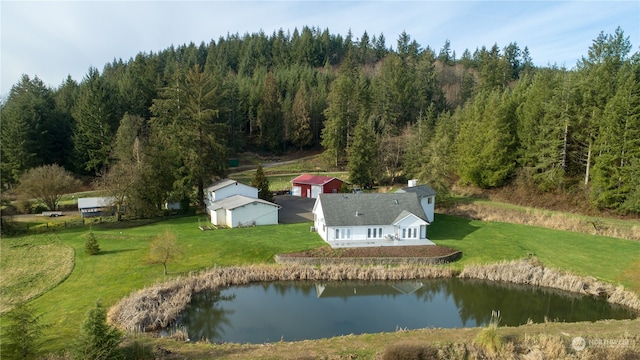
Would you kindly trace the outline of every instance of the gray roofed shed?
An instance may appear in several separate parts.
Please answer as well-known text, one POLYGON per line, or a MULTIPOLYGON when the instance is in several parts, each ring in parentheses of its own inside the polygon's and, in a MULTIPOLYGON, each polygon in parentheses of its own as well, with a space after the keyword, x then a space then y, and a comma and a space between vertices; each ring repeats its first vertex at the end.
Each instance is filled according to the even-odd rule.
POLYGON ((326 225, 331 226, 359 226, 392 224, 402 215, 410 215, 405 212, 413 214, 422 219, 428 222, 426 215, 419 201, 418 196, 414 193, 369 193, 365 194, 320 194, 318 200, 323 210, 326 225))

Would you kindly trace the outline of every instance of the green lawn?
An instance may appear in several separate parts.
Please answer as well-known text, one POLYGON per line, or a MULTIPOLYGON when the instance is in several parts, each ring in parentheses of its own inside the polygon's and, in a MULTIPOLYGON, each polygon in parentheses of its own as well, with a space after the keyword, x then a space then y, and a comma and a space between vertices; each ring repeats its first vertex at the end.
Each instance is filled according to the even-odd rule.
MULTIPOLYGON (((61 242, 75 250, 75 267, 67 280, 32 301, 39 313, 44 313, 43 322, 54 325, 47 333, 46 350, 59 350, 65 348, 78 331, 87 311, 99 300, 108 307, 130 292, 166 279, 215 266, 273 262, 273 254, 316 248, 324 244, 317 234, 309 232, 309 223, 266 226, 250 228, 202 231, 198 229, 199 221, 207 221, 204 216, 192 216, 127 228, 114 228, 114 223, 107 226, 93 226, 93 231, 102 250, 102 255, 88 256, 83 252, 88 227, 74 228, 58 232, 61 242), (148 253, 150 238, 166 230, 173 231, 184 250, 184 257, 168 266, 169 275, 164 278, 161 265, 146 265, 144 260, 148 253)), ((634 274, 640 260, 640 242, 552 230, 513 224, 474 221, 438 214, 434 223, 429 228, 428 236, 438 244, 463 250, 463 259, 452 266, 460 267, 470 263, 485 263, 525 257, 533 253, 546 265, 578 274, 592 276, 616 284, 620 283, 640 293, 640 281, 634 274)), ((26 238, 2 238, 2 247, 25 241, 26 238)), ((1 251, 0 256, 6 256, 6 251, 1 251)))
POLYGON ((579 275, 592 276, 613 284, 622 284, 640 294, 640 284, 637 277, 630 276, 631 272, 640 262, 640 242, 636 241, 528 226, 504 223, 475 221, 447 215, 437 214, 435 220, 428 230, 428 237, 439 245, 449 246, 463 251, 463 258, 455 265, 461 267, 470 263, 489 263, 504 259, 508 260, 526 257, 531 254, 537 256, 545 266, 566 270, 579 275))
MULTIPOLYGON (((323 245, 322 240, 314 233, 309 233, 309 224, 263 226, 251 228, 202 231, 198 228, 198 217, 185 217, 127 229, 104 229, 94 226, 93 230, 102 251, 100 255, 92 256, 84 254, 84 245, 89 228, 76 228, 59 233, 61 240, 75 249, 76 257, 75 268, 66 281, 33 301, 38 311, 44 313, 43 322, 54 325, 48 337, 47 350, 57 350, 65 347, 70 339, 74 338, 88 310, 99 300, 108 307, 132 291, 165 280, 161 265, 145 265, 145 258, 149 252, 150 239, 166 229, 175 233, 184 251, 183 257, 174 264, 168 263, 169 277, 185 275, 191 271, 200 270, 215 266, 273 262, 273 257, 276 253, 298 251, 323 245)), ((22 238, 2 239, 3 244, 7 242, 19 242, 22 238)))

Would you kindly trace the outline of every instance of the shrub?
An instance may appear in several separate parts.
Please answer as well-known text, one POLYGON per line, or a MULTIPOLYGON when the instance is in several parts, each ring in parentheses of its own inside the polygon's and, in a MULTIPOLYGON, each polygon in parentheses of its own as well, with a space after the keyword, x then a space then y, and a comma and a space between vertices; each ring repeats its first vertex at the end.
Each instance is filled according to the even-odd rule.
POLYGON ((422 344, 405 343, 405 344, 399 343, 401 344, 395 344, 385 348, 381 358, 384 360, 423 360, 438 359, 438 350, 428 345, 422 344))
POLYGON ((42 332, 47 326, 39 323, 41 315, 35 315, 33 309, 27 305, 22 303, 15 306, 15 308, 6 315, 2 337, 2 351, 0 358, 17 359, 29 359, 36 358, 42 337, 42 332))
POLYGON ((99 254, 101 250, 93 232, 91 230, 88 235, 87 241, 85 243, 85 253, 89 255, 95 255, 99 254))
POLYGON ((40 214, 45 211, 49 210, 50 209, 46 206, 42 204, 38 204, 34 206, 31 213, 36 214, 40 214))
POLYGON ((116 359, 121 357, 118 348, 123 339, 122 333, 117 329, 107 324, 106 319, 106 311, 99 301, 95 308, 90 310, 85 320, 82 325, 81 333, 77 341, 75 349, 75 359, 92 359, 97 360, 116 359))
POLYGON ((27 214, 31 213, 32 207, 32 201, 28 199, 21 199, 16 202, 16 209, 18 214, 27 214))
POLYGON ((491 319, 487 327, 481 330, 476 337, 475 342, 489 352, 494 353, 501 349, 503 342, 502 336, 498 332, 498 327, 500 320, 500 311, 492 311, 491 319))

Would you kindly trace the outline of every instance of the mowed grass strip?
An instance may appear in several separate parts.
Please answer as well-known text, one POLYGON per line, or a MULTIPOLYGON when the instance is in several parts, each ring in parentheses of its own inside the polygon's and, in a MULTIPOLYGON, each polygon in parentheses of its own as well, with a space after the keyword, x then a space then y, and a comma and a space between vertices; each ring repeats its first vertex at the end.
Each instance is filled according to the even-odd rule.
POLYGON ((15 304, 29 300, 42 294, 54 287, 69 276, 74 266, 74 249, 52 237, 43 235, 18 238, 5 238, 0 241, 0 314, 4 314, 12 309, 15 304))

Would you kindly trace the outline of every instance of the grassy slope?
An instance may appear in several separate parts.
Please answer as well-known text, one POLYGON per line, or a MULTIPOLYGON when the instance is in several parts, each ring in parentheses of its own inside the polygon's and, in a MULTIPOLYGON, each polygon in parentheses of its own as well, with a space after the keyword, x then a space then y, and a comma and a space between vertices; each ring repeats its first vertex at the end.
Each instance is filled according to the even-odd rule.
POLYGON ((308 232, 309 224, 267 226, 251 228, 204 231, 198 230, 198 217, 186 217, 129 229, 102 229, 94 226, 93 231, 103 252, 96 256, 89 256, 84 253, 87 229, 73 229, 60 234, 61 238, 77 251, 75 269, 66 281, 34 301, 38 310, 44 313, 43 322, 54 325, 48 337, 47 350, 58 350, 67 345, 69 340, 74 338, 87 312, 98 300, 108 307, 131 291, 165 280, 161 265, 145 265, 145 258, 149 251, 149 242, 153 236, 167 229, 175 233, 184 250, 184 256, 174 264, 170 263, 168 267, 170 278, 210 267, 222 265, 273 262, 273 255, 280 252, 299 251, 324 244, 315 234, 308 232))
POLYGON ((428 237, 439 245, 449 246, 463 251, 463 259, 455 265, 460 267, 470 263, 488 263, 504 259, 508 260, 520 258, 535 254, 546 266, 566 270, 579 275, 592 276, 610 283, 616 284, 620 283, 640 294, 640 283, 631 270, 637 267, 640 256, 640 242, 536 227, 494 222, 484 222, 437 214, 435 221, 429 228, 428 237))

